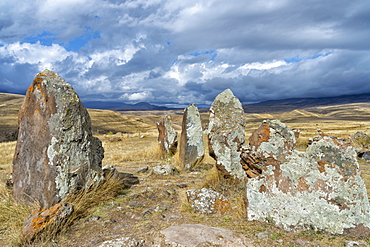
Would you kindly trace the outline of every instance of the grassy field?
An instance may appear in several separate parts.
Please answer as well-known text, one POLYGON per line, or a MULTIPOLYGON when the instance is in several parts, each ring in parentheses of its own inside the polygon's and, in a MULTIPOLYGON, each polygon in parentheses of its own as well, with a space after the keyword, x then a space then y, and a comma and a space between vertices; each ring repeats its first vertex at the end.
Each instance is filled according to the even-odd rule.
MULTIPOLYGON (((113 111, 89 110, 95 132, 102 141, 105 149, 105 157, 102 165, 112 165, 120 171, 134 174, 139 177, 141 183, 127 190, 117 192, 116 196, 99 197, 94 203, 90 203, 68 229, 64 229, 60 234, 51 241, 39 242, 33 246, 96 246, 106 240, 132 236, 138 240, 145 240, 148 245, 158 236, 158 231, 174 224, 189 223, 198 223, 231 229, 254 241, 255 246, 299 246, 293 242, 298 239, 311 242, 309 246, 344 246, 345 237, 329 235, 316 231, 304 231, 300 233, 286 233, 268 223, 252 222, 247 221, 244 214, 244 193, 242 189, 231 184, 220 186, 218 177, 214 168, 214 160, 207 155, 202 164, 192 172, 184 172, 171 176, 157 176, 150 173, 137 173, 138 169, 146 166, 150 168, 162 164, 172 164, 181 169, 179 159, 176 155, 170 159, 162 159, 158 151, 156 124, 167 112, 126 112, 122 114, 113 111), (211 187, 223 193, 230 199, 232 206, 229 212, 223 215, 202 215, 193 212, 186 201, 185 191, 189 189, 199 189, 205 186, 211 187), (271 233, 268 239, 257 239, 254 234, 262 231, 267 231, 271 233), (121 137, 121 141, 111 142, 112 137, 121 137)), ((247 140, 253 130, 257 128, 264 119, 278 119, 285 123, 291 128, 301 129, 301 133, 299 141, 300 149, 304 149, 308 139, 317 134, 318 128, 327 134, 345 138, 350 136, 359 131, 370 134, 370 108, 368 104, 352 104, 347 105, 315 108, 311 108, 276 114, 246 114, 247 123, 245 130, 247 140)), ((15 142, 0 143, 0 211, 0 234, 0 246, 16 246, 19 241, 17 237, 22 226, 22 222, 32 209, 12 203, 10 191, 5 188, 6 180, 11 171, 11 166, 15 142)), ((360 160, 360 168, 368 190, 370 193, 370 163, 360 160)), ((182 117, 180 112, 170 111, 176 129, 180 131, 182 117)), ((207 122, 208 114, 201 113, 203 125, 207 122)), ((4 121, 0 116, 0 122, 4 121)))

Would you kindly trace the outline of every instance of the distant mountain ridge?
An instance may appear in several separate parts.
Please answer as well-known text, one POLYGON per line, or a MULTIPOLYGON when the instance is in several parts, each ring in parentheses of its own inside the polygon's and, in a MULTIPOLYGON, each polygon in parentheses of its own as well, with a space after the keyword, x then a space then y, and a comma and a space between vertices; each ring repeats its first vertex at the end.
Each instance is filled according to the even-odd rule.
POLYGON ((120 102, 116 102, 96 101, 82 101, 83 105, 87 108, 96 109, 106 109, 118 111, 141 111, 162 110, 170 110, 173 108, 168 108, 164 106, 158 106, 150 104, 151 103, 142 102, 134 104, 128 104, 120 102))
POLYGON ((370 103, 370 93, 365 94, 337 96, 333 97, 313 98, 293 98, 278 100, 273 100, 252 104, 242 105, 246 113, 260 113, 283 112, 312 107, 326 106, 335 105, 349 104, 356 103, 370 103))

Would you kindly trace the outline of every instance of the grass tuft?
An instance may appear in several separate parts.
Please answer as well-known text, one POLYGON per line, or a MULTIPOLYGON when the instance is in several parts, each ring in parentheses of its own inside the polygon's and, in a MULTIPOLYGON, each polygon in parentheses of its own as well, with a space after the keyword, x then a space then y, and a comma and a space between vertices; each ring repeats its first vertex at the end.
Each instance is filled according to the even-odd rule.
MULTIPOLYGON (((29 204, 20 202, 18 203, 14 201, 11 191, 3 187, 0 191, 0 235, 1 239, 5 240, 4 246, 19 246, 22 244, 21 237, 21 233, 24 223, 27 218, 35 208, 39 208, 37 204, 29 204), (4 238, 1 236, 7 236, 4 238)), ((2 243, 0 240, 0 244, 2 243)))

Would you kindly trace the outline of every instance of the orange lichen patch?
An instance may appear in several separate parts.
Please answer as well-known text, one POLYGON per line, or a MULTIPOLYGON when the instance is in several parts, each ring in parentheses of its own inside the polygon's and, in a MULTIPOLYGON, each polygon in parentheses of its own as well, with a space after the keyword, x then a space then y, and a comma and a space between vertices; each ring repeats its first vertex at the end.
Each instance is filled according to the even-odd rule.
POLYGON ((257 147, 263 142, 268 142, 270 138, 270 126, 267 124, 262 124, 258 129, 254 131, 249 139, 249 142, 251 146, 255 146, 257 147))
POLYGON ((325 165, 329 163, 322 160, 320 160, 316 163, 318 163, 318 169, 320 173, 325 173, 325 165))
POLYGON ((215 212, 226 213, 229 209, 230 211, 230 205, 228 201, 229 200, 219 199, 221 198, 217 199, 216 200, 214 204, 214 210, 215 212))
POLYGON ((300 177, 298 181, 298 189, 300 192, 307 191, 309 190, 309 186, 306 182, 306 181, 304 177, 300 177))
POLYGON ((46 210, 41 208, 32 212, 31 216, 29 217, 24 226, 22 236, 24 241, 31 241, 35 238, 37 234, 41 233, 46 228, 54 224, 60 224, 66 220, 73 211, 73 205, 69 205, 61 203, 59 203, 46 210))
POLYGON ((325 193, 331 193, 333 189, 332 187, 328 186, 328 184, 322 179, 317 179, 314 184, 313 186, 313 190, 317 191, 321 191, 325 193))
POLYGON ((333 138, 333 142, 338 146, 341 146, 341 142, 340 144, 337 139, 333 138))
POLYGON ((267 190, 266 186, 263 184, 262 184, 259 190, 260 193, 266 192, 267 190))

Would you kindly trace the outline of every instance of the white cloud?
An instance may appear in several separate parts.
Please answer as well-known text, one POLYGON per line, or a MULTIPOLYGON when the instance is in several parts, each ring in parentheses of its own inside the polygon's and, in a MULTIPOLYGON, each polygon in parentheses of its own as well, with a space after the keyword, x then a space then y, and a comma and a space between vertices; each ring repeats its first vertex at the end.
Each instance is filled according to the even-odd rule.
POLYGON ((288 97, 370 92, 370 73, 366 67, 370 59, 370 33, 368 27, 370 20, 370 6, 365 0, 353 1, 324 1, 314 0, 307 4, 303 1, 283 0, 253 1, 191 0, 187 1, 173 0, 135 0, 125 1, 103 0, 38 0, 0 1, 0 90, 16 90, 21 93, 28 87, 34 75, 45 68, 53 69, 73 85, 81 96, 109 97, 105 95, 123 95, 121 100, 164 102, 199 103, 210 102, 216 94, 230 86, 239 97, 246 101, 255 101, 288 97), (85 41, 76 52, 69 51, 74 42, 89 29, 100 37, 85 41), (40 42, 29 41, 40 37, 40 42), (334 53, 325 57, 319 54, 334 53))

